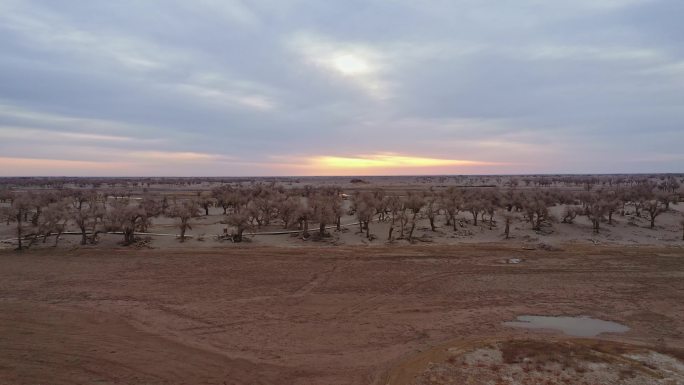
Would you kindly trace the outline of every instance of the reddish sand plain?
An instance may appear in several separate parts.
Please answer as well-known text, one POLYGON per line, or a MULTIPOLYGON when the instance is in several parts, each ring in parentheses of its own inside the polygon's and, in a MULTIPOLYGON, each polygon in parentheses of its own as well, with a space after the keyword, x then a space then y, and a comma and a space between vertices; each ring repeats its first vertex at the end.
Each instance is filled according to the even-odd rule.
POLYGON ((565 339, 558 333, 509 328, 501 324, 522 314, 553 315, 585 315, 626 324, 631 330, 623 334, 603 334, 601 339, 654 347, 684 349, 684 250, 678 246, 607 246, 583 244, 562 244, 555 250, 529 250, 520 244, 411 245, 370 247, 351 246, 261 247, 254 245, 201 249, 195 241, 187 249, 149 250, 122 248, 36 249, 21 253, 0 251, 0 384, 373 384, 425 382, 420 377, 423 366, 407 365, 425 353, 451 343, 517 339, 565 339), (523 259, 519 264, 504 263, 510 258, 523 259))

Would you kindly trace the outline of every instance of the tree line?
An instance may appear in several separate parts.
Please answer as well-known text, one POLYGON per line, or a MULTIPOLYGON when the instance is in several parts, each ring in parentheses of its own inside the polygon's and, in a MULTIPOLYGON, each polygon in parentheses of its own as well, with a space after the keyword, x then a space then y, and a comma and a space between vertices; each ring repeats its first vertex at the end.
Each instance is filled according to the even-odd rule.
POLYGON ((297 231, 304 237, 327 237, 329 226, 340 231, 344 215, 354 216, 359 233, 371 240, 379 237, 371 231, 375 221, 389 224, 385 239, 392 241, 399 239, 413 240, 418 221, 426 220, 433 232, 441 225, 454 231, 466 225, 495 227, 500 216, 505 237, 509 237, 512 223, 518 221, 528 222, 532 230, 540 231, 556 219, 563 223, 572 223, 579 216, 587 216, 595 233, 599 233, 603 223, 612 224, 615 215, 642 217, 648 220, 651 228, 655 227, 657 217, 670 209, 670 205, 679 201, 679 184, 675 178, 667 178, 659 183, 650 180, 632 184, 606 185, 573 191, 555 188, 520 188, 516 185, 486 188, 446 187, 399 193, 380 188, 358 190, 348 195, 338 186, 316 186, 288 187, 274 183, 224 184, 211 189, 182 195, 145 193, 134 198, 131 189, 69 188, 21 192, 7 189, 0 191, 0 215, 7 225, 14 223, 19 250, 53 237, 55 247, 64 233, 71 228, 81 235, 81 245, 96 243, 99 235, 106 232, 121 233, 124 246, 135 242, 137 234, 146 233, 155 217, 163 216, 175 218, 181 242, 185 241, 187 230, 191 230, 193 218, 210 215, 210 209, 218 208, 224 217, 222 223, 233 230, 219 236, 237 243, 243 241, 245 232, 276 224, 287 230, 297 231), (559 204, 565 206, 559 218, 552 218, 548 209, 559 204))

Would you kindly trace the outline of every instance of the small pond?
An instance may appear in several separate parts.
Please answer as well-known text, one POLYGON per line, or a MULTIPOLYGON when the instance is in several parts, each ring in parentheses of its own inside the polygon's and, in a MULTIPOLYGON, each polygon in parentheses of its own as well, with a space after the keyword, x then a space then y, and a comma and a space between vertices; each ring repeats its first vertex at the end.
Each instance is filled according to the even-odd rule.
POLYGON ((504 322, 504 326, 519 327, 533 329, 549 329, 558 330, 568 335, 578 337, 594 337, 602 333, 623 333, 629 330, 627 326, 617 323, 583 316, 579 317, 555 316, 537 316, 526 315, 517 317, 517 321, 504 322))

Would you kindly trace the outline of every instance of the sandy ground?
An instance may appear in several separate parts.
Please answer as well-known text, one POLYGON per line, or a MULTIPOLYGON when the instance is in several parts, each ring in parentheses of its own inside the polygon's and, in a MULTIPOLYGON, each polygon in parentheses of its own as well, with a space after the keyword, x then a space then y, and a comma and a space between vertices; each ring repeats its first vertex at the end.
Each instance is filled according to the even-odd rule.
POLYGON ((90 247, 74 249, 37 249, 19 254, 9 251, 0 251, 0 384, 359 384, 420 383, 426 362, 415 359, 449 344, 514 339, 564 339, 559 333, 505 327, 501 324, 523 314, 550 315, 585 315, 626 324, 631 330, 623 334, 602 334, 602 339, 651 347, 684 349, 684 250, 679 246, 614 246, 579 244, 559 244, 556 250, 526 250, 522 242, 505 244, 403 245, 375 247, 309 245, 304 247, 237 246, 222 248, 202 248, 200 243, 185 244, 186 249, 142 250, 127 248, 90 247), (509 258, 522 258, 519 264, 504 263, 509 258))

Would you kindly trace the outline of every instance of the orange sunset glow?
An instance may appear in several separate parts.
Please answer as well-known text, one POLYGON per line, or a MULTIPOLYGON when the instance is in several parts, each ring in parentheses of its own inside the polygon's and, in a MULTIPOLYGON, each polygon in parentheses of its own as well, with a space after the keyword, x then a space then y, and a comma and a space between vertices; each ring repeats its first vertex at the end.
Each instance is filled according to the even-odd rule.
POLYGON ((320 175, 383 175, 421 173, 470 173, 483 167, 503 165, 500 163, 468 160, 433 158, 390 153, 349 156, 315 156, 307 159, 307 163, 303 167, 313 174, 320 175))

